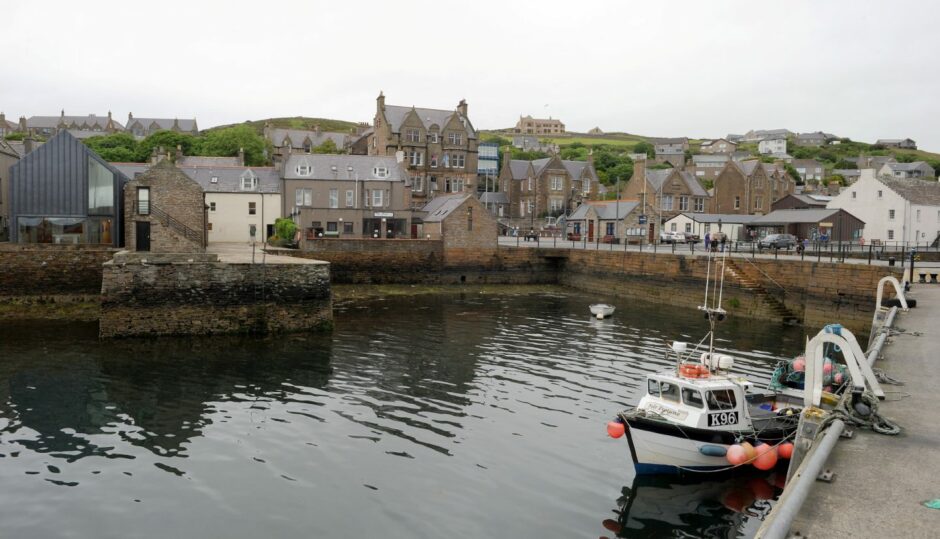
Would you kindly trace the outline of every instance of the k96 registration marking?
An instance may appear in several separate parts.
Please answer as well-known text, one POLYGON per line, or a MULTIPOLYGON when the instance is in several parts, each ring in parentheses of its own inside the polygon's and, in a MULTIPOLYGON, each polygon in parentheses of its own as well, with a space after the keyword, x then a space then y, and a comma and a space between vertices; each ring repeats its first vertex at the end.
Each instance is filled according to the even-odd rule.
POLYGON ((734 411, 728 412, 712 413, 708 414, 708 427, 733 425, 738 423, 738 412, 734 411))

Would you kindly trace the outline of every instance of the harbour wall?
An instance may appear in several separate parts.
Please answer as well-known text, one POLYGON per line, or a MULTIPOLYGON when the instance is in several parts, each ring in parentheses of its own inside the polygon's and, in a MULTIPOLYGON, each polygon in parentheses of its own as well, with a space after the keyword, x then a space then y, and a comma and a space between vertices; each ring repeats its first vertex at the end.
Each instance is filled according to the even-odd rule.
POLYGON ((15 297, 43 297, 96 295, 100 292, 103 266, 119 249, 98 246, 0 243, 0 296, 15 297))
POLYGON ((202 335, 226 333, 271 333, 326 328, 332 325, 332 308, 329 265, 321 262, 281 264, 277 263, 260 264, 221 262, 195 255, 150 255, 145 259, 120 253, 103 265, 103 276, 100 284, 101 302, 99 333, 101 337, 152 336, 159 335, 202 335))

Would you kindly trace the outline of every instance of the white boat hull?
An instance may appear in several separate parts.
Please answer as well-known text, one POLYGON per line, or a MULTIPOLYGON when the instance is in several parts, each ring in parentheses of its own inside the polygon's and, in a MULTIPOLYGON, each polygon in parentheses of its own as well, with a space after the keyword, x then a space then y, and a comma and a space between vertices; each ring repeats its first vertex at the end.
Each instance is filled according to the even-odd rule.
POLYGON ((590 308, 591 313, 599 319, 602 319, 610 316, 615 312, 615 307, 611 305, 605 304, 592 304, 590 308))
POLYGON ((714 470, 730 467, 728 462, 724 456, 711 456, 702 453, 701 448, 705 446, 711 446, 715 448, 723 448, 725 452, 729 446, 721 443, 708 443, 655 432, 627 427, 627 434, 633 456, 634 463, 637 473, 662 473, 690 471, 714 470))

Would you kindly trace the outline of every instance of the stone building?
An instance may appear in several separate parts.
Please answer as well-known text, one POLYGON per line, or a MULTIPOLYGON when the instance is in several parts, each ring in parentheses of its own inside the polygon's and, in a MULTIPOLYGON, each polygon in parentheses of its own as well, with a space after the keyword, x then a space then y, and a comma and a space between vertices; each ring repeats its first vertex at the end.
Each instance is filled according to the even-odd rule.
POLYGON ((530 115, 525 116, 521 116, 512 132, 519 134, 548 135, 557 135, 566 133, 565 126, 560 120, 549 117, 548 119, 540 119, 534 118, 530 115))
POLYGON ((599 185, 598 177, 593 165, 593 157, 589 156, 589 161, 573 161, 563 160, 556 156, 531 161, 505 159, 499 177, 499 190, 507 195, 510 215, 513 219, 529 220, 532 225, 535 218, 546 216, 557 217, 572 211, 584 200, 597 196, 599 185))
POLYGON ((53 116, 32 116, 28 118, 20 118, 20 130, 32 136, 50 137, 66 129, 75 137, 80 139, 119 132, 124 130, 124 126, 112 118, 110 110, 105 117, 92 114, 85 116, 67 116, 63 108, 59 117, 53 116))
POLYGON ((128 113, 128 120, 124 130, 138 138, 144 138, 157 132, 158 131, 165 130, 194 135, 198 135, 198 126, 195 118, 190 119, 168 118, 150 118, 134 117, 132 113, 128 113))
POLYGON ((18 124, 8 121, 4 112, 0 112, 0 138, 2 138, 9 134, 16 132, 19 128, 18 124))
POLYGON ((660 163, 669 163, 676 167, 683 167, 685 164, 685 153, 689 148, 688 138, 684 137, 676 138, 656 138, 651 140, 654 146, 655 156, 655 162, 660 163))
POLYGON ((566 220, 566 238, 576 241, 583 240, 588 242, 603 241, 613 241, 642 242, 646 235, 646 226, 641 216, 647 216, 655 213, 652 207, 648 204, 644 207, 641 201, 631 200, 599 201, 591 201, 581 204, 566 220))
POLYGON ((207 242, 206 225, 207 221, 205 193, 201 186, 168 160, 163 160, 142 174, 127 182, 124 189, 125 227, 126 246, 129 250, 159 253, 204 253, 207 242))
POLYGON ((916 142, 908 138, 903 139, 878 139, 875 144, 888 148, 910 149, 915 150, 917 149, 916 142))
POLYGON ((472 192, 476 190, 478 150, 478 136, 468 117, 467 101, 461 100, 455 110, 447 110, 385 105, 385 95, 380 93, 377 100, 374 131, 369 140, 369 156, 392 156, 401 151, 411 186, 413 205, 417 210, 438 194, 472 192))
POLYGON ((724 138, 712 140, 701 142, 700 151, 703 154, 722 154, 731 155, 737 150, 737 144, 724 138))
POLYGON ((811 133, 801 133, 795 136, 795 143, 797 146, 812 147, 820 147, 826 144, 828 138, 826 134, 822 132, 813 132, 811 133))
POLYGON ((787 174, 782 165, 762 163, 758 160, 732 161, 727 164, 715 180, 712 199, 712 212, 726 214, 765 214, 771 211, 772 204, 779 199, 794 192, 795 183, 787 174))
POLYGON ((471 193, 438 196, 421 209, 424 236, 432 240, 442 240, 446 257, 452 257, 457 252, 463 252, 467 258, 478 258, 481 252, 496 250, 497 238, 497 222, 493 217, 471 193))
MULTIPOLYGON (((634 174, 624 190, 622 197, 646 202, 652 207, 659 222, 663 222, 683 212, 705 213, 710 211, 710 202, 709 195, 692 173, 678 168, 654 169, 649 168, 646 161, 641 159, 634 163, 634 174)), ((650 232, 652 237, 657 232, 650 232)), ((650 219, 652 225, 656 220, 650 219)))
POLYGON ((336 148, 336 151, 330 153, 351 153, 352 146, 357 137, 347 133, 321 131, 317 125, 311 130, 286 129, 272 127, 270 123, 266 123, 263 130, 264 137, 271 142, 273 148, 272 159, 277 167, 289 156, 294 153, 309 154, 330 140, 336 148))
POLYGON ((19 159, 18 153, 4 140, 0 138, 0 241, 7 241, 9 238, 9 198, 11 168, 19 159))
POLYGON ((701 181, 708 180, 714 180, 718 175, 730 158, 728 154, 709 154, 693 155, 691 164, 685 169, 694 174, 696 178, 701 181))
POLYGON ((412 195, 414 188, 403 165, 393 156, 371 156, 324 154, 292 154, 287 160, 282 171, 282 215, 293 217, 303 233, 303 241, 334 237, 366 237, 401 238, 416 237, 418 232, 412 219, 413 208, 412 195))

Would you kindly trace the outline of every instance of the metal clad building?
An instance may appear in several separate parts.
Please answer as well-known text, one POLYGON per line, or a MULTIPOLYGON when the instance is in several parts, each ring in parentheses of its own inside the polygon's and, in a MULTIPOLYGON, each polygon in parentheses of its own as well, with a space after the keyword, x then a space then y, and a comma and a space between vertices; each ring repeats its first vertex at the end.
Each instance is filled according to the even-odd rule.
POLYGON ((11 167, 10 204, 10 237, 12 242, 35 243, 107 244, 118 247, 123 245, 123 224, 122 191, 127 178, 64 129, 38 149, 26 155, 15 165, 11 167))

